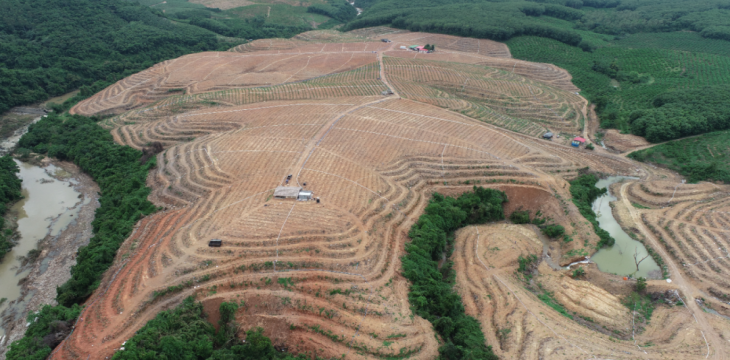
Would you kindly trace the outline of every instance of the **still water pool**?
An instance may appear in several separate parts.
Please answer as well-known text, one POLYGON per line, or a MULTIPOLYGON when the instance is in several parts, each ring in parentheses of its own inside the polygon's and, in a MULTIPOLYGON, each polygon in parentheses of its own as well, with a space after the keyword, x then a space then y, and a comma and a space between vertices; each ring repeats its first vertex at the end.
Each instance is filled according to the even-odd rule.
MULTIPOLYGON (((609 192, 596 199, 592 205, 594 211, 598 215, 597 219, 600 227, 608 232, 616 241, 614 246, 600 250, 592 256, 591 260, 596 263, 601 271, 624 276, 629 274, 634 277, 661 278, 661 269, 650 256, 640 263, 638 272, 635 263, 634 256, 635 252, 639 260, 648 255, 647 251, 643 244, 631 238, 621 227, 613 216, 609 203, 618 199, 609 192)), ((615 176, 600 180, 596 185, 599 188, 606 188, 612 184, 627 179, 636 179, 622 176, 615 176)))

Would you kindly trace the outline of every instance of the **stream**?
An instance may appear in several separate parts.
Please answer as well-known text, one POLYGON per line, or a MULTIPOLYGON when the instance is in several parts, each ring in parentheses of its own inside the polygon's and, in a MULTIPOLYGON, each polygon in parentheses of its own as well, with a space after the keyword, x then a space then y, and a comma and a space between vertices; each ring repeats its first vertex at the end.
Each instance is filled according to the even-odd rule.
MULTIPOLYGON (((636 270, 634 256, 635 252, 639 261, 649 254, 643 244, 631 238, 621 227, 614 217, 609 203, 618 199, 609 192, 595 200, 592 207, 597 216, 600 228, 606 230, 615 240, 614 246, 607 248, 602 248, 591 257, 592 262, 596 263, 601 271, 624 276, 631 275, 635 278, 641 277, 657 279, 662 279, 661 270, 652 257, 648 257, 640 263, 639 270, 636 270)), ((627 179, 636 179, 622 176, 613 176, 598 181, 595 187, 606 188, 615 183, 627 179)))
MULTIPOLYGON (((19 176, 22 180, 22 193, 25 197, 12 206, 9 213, 17 216, 18 231, 20 235, 20 239, 17 245, 7 254, 0 264, 0 298, 7 298, 0 306, 0 312, 4 311, 12 301, 20 298, 21 286, 17 283, 28 274, 29 269, 23 268, 20 257, 27 255, 29 251, 37 248, 38 241, 44 239, 47 235, 56 236, 72 222, 77 218, 81 206, 75 206, 81 202, 89 202, 90 198, 80 199, 80 193, 74 189, 76 182, 69 178, 69 173, 53 165, 48 165, 43 168, 15 160, 20 169, 19 176)), ((24 300, 12 305, 13 310, 19 310, 24 307, 24 300)), ((5 333, 4 329, 0 328, 0 336, 4 337, 5 333)), ((41 263, 41 269, 48 265, 41 263)))

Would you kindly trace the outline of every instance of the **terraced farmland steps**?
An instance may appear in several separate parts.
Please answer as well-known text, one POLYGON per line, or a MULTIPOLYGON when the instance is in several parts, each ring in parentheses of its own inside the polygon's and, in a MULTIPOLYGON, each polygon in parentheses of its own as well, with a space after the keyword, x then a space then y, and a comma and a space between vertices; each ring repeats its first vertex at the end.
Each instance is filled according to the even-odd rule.
POLYGON ((401 99, 393 87, 388 82, 384 69, 382 52, 378 52, 378 59, 380 66, 380 80, 387 85, 390 90, 393 94, 387 98, 383 99, 374 100, 370 102, 353 107, 333 118, 321 128, 320 132, 313 137, 302 152, 302 156, 293 169, 297 171, 296 181, 300 187, 299 180, 301 172, 309 159, 316 148, 333 128, 338 121, 347 115, 365 107, 391 100, 401 99))
POLYGON ((702 335, 707 343, 707 358, 718 359, 727 359, 725 350, 726 344, 724 340, 719 337, 717 333, 707 321, 702 311, 693 299, 701 296, 699 290, 694 286, 685 280, 674 260, 665 250, 664 245, 657 240, 652 232, 648 231, 643 222, 639 213, 640 211, 632 205, 627 194, 627 188, 632 183, 628 182, 621 185, 620 191, 622 200, 625 206, 629 211, 630 215, 634 222, 642 233, 651 243, 652 247, 658 251, 670 269, 671 278, 673 283, 680 289, 686 300, 685 305, 692 314, 695 321, 702 331, 702 335))

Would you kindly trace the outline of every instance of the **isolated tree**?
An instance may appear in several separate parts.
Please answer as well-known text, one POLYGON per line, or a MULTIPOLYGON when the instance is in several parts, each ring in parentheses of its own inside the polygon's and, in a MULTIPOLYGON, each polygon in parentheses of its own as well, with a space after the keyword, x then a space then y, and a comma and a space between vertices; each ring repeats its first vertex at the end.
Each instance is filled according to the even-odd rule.
POLYGON ((640 293, 641 293, 646 290, 647 286, 647 282, 645 278, 643 277, 639 277, 637 280, 636 287, 636 291, 640 293))
POLYGON ((639 266, 642 261, 643 261, 650 256, 648 254, 644 257, 642 259, 638 260, 638 246, 635 250, 634 259, 636 267, 636 271, 639 271, 639 266))
POLYGON ((585 276, 585 270, 581 267, 579 267, 573 271, 572 276, 573 278, 577 278, 585 276))

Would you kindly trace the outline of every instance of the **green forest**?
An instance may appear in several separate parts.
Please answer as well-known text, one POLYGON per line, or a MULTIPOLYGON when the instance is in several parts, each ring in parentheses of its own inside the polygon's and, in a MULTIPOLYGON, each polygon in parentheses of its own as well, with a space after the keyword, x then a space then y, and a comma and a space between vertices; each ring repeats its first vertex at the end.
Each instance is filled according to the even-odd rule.
MULTIPOLYGON (((88 94, 92 94, 125 77, 150 67, 158 62, 191 53, 216 50, 222 51, 249 40, 278 37, 287 38, 312 29, 311 23, 327 23, 332 26, 354 18, 357 11, 343 0, 317 1, 309 8, 284 4, 274 4, 270 18, 264 6, 253 5, 224 11, 180 0, 171 0, 159 7, 160 1, 141 1, 142 3, 120 0, 1 0, 0 5, 0 114, 15 106, 35 103, 79 89, 88 94)), ((75 102, 84 97, 78 95, 75 102)))
MULTIPOLYGON (((71 269, 71 278, 57 289, 57 306, 44 309, 49 324, 55 321, 69 321, 79 313, 73 309, 84 302, 98 286, 102 275, 111 265, 121 244, 130 234, 134 225, 140 218, 156 211, 156 207, 147 200, 150 190, 145 183, 149 169, 156 165, 154 157, 144 164, 140 162, 142 152, 129 147, 116 144, 109 132, 101 127, 91 118, 53 113, 30 126, 28 131, 19 141, 17 153, 30 151, 63 160, 71 161, 92 177, 100 188, 100 206, 96 211, 92 225, 94 234, 87 246, 78 249, 76 263, 71 269)), ((11 344, 7 359, 43 359, 53 348, 41 339, 57 330, 51 325, 42 329, 28 330, 25 337, 11 344)))
POLYGON ((413 240, 405 246, 407 254, 402 258, 403 275, 412 283, 409 293, 409 301, 416 314, 430 321, 445 342, 439 349, 441 359, 473 359, 496 360, 497 357, 486 343, 485 338, 478 321, 470 316, 466 315, 460 295, 453 289, 456 275, 451 260, 439 267, 439 261, 445 253, 450 258, 453 248, 455 231, 465 226, 500 220, 504 220, 503 203, 508 202, 505 192, 475 186, 472 192, 465 193, 458 198, 445 197, 435 192, 425 209, 425 212, 411 228, 408 236, 413 240))
POLYGON ((11 249, 14 245, 11 239, 14 233, 14 229, 6 229, 4 216, 7 210, 7 206, 21 198, 21 181, 16 175, 20 170, 10 155, 0 157, 0 262, 11 249))

